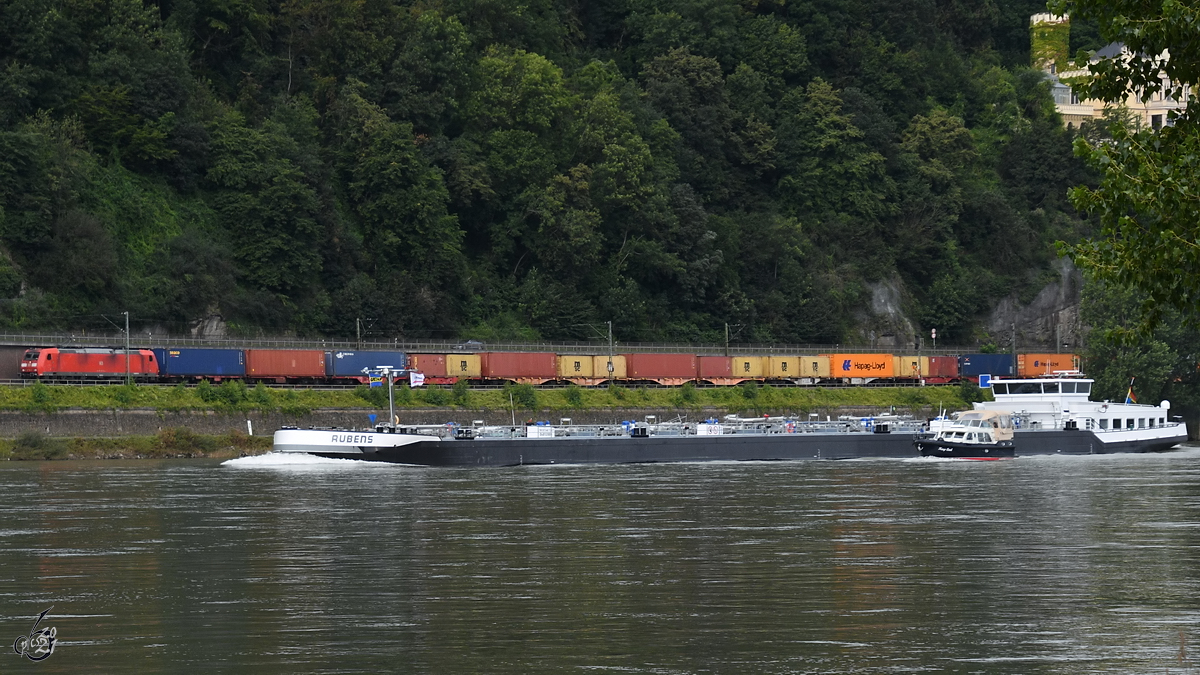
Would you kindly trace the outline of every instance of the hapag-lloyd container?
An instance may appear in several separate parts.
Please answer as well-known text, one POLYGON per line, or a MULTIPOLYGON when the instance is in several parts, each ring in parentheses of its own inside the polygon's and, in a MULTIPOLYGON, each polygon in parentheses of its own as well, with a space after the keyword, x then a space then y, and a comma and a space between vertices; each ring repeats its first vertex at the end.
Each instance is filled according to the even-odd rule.
POLYGON ((830 376, 836 378, 890 378, 894 376, 894 357, 890 354, 829 354, 830 376))
POLYGON ((1079 357, 1073 354, 1045 353, 1043 354, 1017 354, 1017 376, 1022 377, 1043 377, 1054 374, 1055 371, 1071 371, 1079 369, 1079 357))

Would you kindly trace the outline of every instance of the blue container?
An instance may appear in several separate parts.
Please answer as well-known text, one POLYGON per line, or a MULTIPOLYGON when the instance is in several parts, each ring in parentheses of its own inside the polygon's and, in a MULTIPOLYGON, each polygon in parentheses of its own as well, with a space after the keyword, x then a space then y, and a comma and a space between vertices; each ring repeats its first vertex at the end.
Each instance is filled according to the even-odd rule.
POLYGON ((183 348, 173 349, 157 348, 153 351, 160 364, 160 375, 164 377, 244 377, 246 370, 243 350, 231 349, 183 348))
POLYGON ((959 357, 959 374, 964 377, 970 376, 975 377, 984 374, 995 376, 1011 376, 1015 375, 1014 361, 1011 354, 968 354, 959 357))
POLYGON ((325 363, 327 376, 333 378, 361 378, 365 383, 367 376, 365 370, 376 371, 382 366, 389 366, 395 370, 404 370, 408 364, 405 352, 379 351, 333 351, 326 353, 325 363))

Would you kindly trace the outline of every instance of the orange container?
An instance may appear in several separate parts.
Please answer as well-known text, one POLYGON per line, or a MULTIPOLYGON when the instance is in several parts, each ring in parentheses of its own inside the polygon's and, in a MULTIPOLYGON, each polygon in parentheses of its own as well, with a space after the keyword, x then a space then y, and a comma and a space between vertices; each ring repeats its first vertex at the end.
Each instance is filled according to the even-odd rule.
POLYGON ((839 378, 889 378, 894 377, 894 357, 890 354, 829 354, 830 377, 839 378))
POLYGON ((1019 377, 1042 377, 1052 374, 1056 371, 1073 370, 1079 370, 1079 356, 1072 354, 1046 354, 1019 354, 1017 358, 1017 373, 1019 377))

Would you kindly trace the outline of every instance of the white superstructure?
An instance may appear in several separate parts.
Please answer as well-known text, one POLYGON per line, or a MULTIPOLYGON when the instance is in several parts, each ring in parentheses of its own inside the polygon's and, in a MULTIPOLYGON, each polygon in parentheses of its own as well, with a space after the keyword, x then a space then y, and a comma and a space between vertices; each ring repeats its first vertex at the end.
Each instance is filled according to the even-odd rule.
POLYGON ((995 402, 974 403, 977 410, 1002 410, 1011 412, 1018 430, 1076 430, 1093 432, 1104 443, 1175 439, 1180 443, 1187 439, 1186 426, 1171 419, 1169 400, 1156 405, 1091 401, 1090 396, 1094 380, 1076 371, 1062 371, 1047 377, 992 380, 990 384, 995 402))

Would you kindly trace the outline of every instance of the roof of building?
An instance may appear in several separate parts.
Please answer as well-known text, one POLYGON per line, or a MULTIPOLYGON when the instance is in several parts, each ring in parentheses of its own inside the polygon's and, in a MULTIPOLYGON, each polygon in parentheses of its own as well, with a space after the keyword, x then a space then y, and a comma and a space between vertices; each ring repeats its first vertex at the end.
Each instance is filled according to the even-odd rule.
POLYGON ((1125 49, 1125 45, 1120 42, 1113 42, 1098 50, 1094 53, 1091 59, 1094 62, 1103 59, 1114 58, 1120 55, 1125 49))

